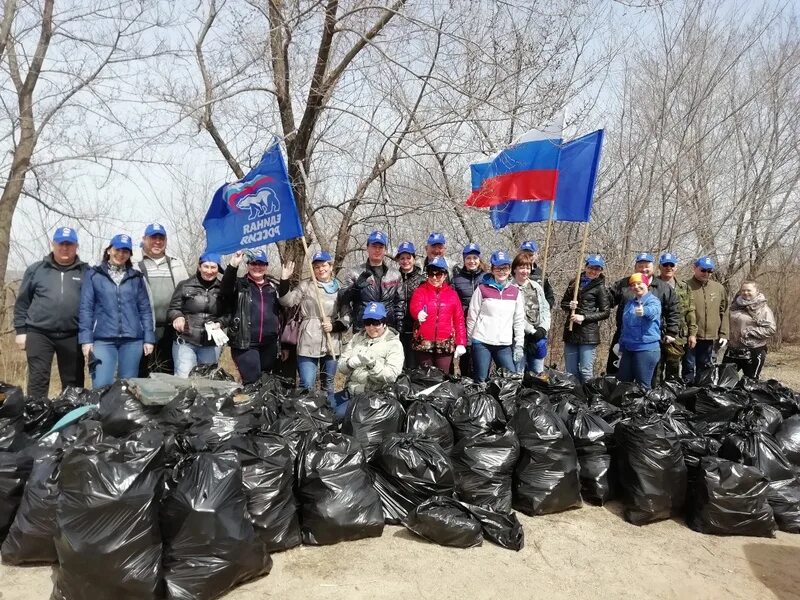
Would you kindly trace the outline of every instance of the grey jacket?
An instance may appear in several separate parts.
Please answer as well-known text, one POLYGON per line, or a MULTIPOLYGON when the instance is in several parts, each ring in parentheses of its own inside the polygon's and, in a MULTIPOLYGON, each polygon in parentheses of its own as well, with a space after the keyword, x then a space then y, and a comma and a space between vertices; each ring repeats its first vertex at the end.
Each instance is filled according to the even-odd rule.
POLYGON ((730 327, 730 346, 734 348, 759 348, 765 346, 767 342, 776 332, 776 322, 772 311, 767 305, 765 297, 760 292, 753 301, 747 302, 737 295, 731 304, 729 317, 730 327))
MULTIPOLYGON (((331 354, 326 337, 322 329, 319 309, 314 282, 309 278, 302 281, 294 288, 279 297, 280 306, 289 307, 299 306, 301 322, 297 350, 299 356, 316 358, 331 354)), ((341 354, 341 334, 350 326, 350 309, 348 304, 345 300, 344 288, 340 287, 334 293, 327 293, 322 286, 317 285, 322 302, 324 314, 333 325, 335 330, 331 333, 333 345, 332 353, 337 356, 341 354)), ((283 291, 289 282, 281 281, 279 292, 283 291)))

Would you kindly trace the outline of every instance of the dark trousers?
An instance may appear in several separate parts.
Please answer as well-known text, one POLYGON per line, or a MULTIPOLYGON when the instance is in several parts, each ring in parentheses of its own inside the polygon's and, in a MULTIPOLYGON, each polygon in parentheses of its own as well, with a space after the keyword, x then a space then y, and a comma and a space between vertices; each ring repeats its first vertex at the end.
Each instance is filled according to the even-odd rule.
POLYGON ((683 379, 685 383, 692 384, 698 379, 703 372, 713 367, 714 359, 714 348, 715 340, 697 340, 696 346, 693 349, 686 346, 682 364, 683 368, 683 379))
POLYGON ((174 365, 172 353, 173 344, 177 337, 175 329, 169 324, 163 328, 156 328, 157 340, 153 352, 148 356, 142 356, 139 367, 139 377, 146 378, 151 373, 161 373, 174 374, 174 365))
POLYGON ((416 354, 412 347, 412 343, 413 333, 404 331, 405 332, 400 333, 400 339, 403 347, 404 355, 404 369, 412 369, 419 365, 418 364, 416 354))
POLYGON ((53 338, 37 331, 27 331, 25 348, 28 365, 28 373, 27 394, 34 398, 46 398, 48 394, 53 355, 56 355, 60 380, 63 388, 70 386, 83 387, 84 383, 84 358, 79 345, 77 335, 53 338))
POLYGON ((722 363, 728 363, 735 364, 738 370, 742 371, 744 376, 754 379, 758 379, 764 364, 767 352, 765 347, 747 349, 747 356, 731 356, 727 351, 722 363))
POLYGON ((653 388, 664 382, 672 380, 680 380, 681 376, 681 370, 682 356, 673 356, 668 353, 667 345, 662 342, 661 351, 661 359, 657 365, 653 380, 653 388))
POLYGON ((271 373, 276 365, 278 350, 278 340, 277 335, 265 337, 260 345, 252 345, 246 349, 241 349, 231 348, 232 356, 244 384, 252 383, 258 380, 262 373, 271 373))
POLYGON ((619 372, 621 357, 621 350, 619 355, 614 352, 614 347, 619 341, 621 334, 621 330, 617 329, 613 335, 609 350, 606 368, 606 374, 611 375, 615 375, 619 372))
POLYGON ((428 352, 421 352, 417 351, 415 354, 417 364, 421 366, 433 366, 447 374, 449 374, 453 359, 453 354, 436 354, 428 352))

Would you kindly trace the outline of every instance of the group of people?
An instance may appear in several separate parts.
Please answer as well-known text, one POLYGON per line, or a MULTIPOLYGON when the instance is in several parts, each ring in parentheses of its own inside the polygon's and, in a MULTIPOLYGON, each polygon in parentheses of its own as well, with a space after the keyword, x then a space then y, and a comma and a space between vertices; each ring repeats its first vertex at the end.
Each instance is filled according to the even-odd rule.
MULTIPOLYGON (((320 250, 311 257, 313 276, 295 282, 295 263, 284 263, 279 281, 267 275, 268 257, 263 250, 235 252, 223 271, 221 256, 208 252, 199 257, 194 275, 188 273, 181 261, 166 254, 167 232, 157 222, 146 227, 141 243, 142 260, 132 264, 132 237, 121 233, 112 238, 98 265, 90 267, 78 257, 78 234, 71 227, 58 228, 52 239, 52 253, 26 269, 15 306, 16 342, 28 357, 28 395, 46 396, 54 353, 63 386, 82 386, 85 360, 95 387, 160 370, 185 378, 196 365, 216 364, 226 343, 244 384, 255 382, 265 373, 273 373, 293 354, 300 387, 314 389, 318 380, 340 416, 352 394, 376 389, 396 379, 404 367, 434 366, 445 372, 459 372, 481 382, 488 378, 492 364, 510 372, 543 371, 555 294, 538 266, 538 244, 526 240, 513 256, 502 250, 492 252, 485 263, 480 246, 472 242, 462 249, 460 265, 450 263, 445 235, 431 232, 421 257, 410 240, 400 243, 391 257, 386 234, 377 230, 368 235, 365 261, 336 278, 331 254, 320 250), (333 381, 337 372, 346 378, 345 389, 335 394, 333 381)), ((715 265, 708 256, 695 260, 693 276, 685 282, 676 279, 677 256, 668 252, 661 255, 657 277, 652 255, 637 255, 633 274, 607 286, 603 256, 589 254, 579 280, 569 283, 559 306, 566 316, 563 334, 565 369, 584 382, 593 376, 601 325, 616 307, 616 326, 606 372, 646 386, 663 379, 680 377, 689 382, 713 363, 714 353, 726 349, 725 361, 733 362, 748 376, 757 378, 763 365, 767 341, 775 333, 775 320, 755 282, 745 281, 729 308, 724 287, 711 279, 715 265)))

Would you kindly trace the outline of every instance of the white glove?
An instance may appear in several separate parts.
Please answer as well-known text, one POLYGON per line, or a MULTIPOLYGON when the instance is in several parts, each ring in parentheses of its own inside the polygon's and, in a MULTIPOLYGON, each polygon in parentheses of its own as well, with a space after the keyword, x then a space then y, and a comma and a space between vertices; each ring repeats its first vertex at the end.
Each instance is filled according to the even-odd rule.
POLYGON ((520 362, 524 358, 524 354, 523 347, 521 346, 515 346, 513 352, 513 359, 514 363, 516 363, 520 362))
POLYGON ((457 359, 462 356, 466 353, 466 349, 465 347, 461 345, 457 345, 454 352, 454 358, 457 359))
POLYGON ((376 363, 375 359, 369 356, 364 353, 361 353, 360 356, 361 361, 361 365, 369 369, 373 368, 376 363))
POLYGON ((423 309, 418 314, 418 315, 417 319, 419 323, 424 323, 428 316, 427 312, 423 309))
POLYGON ((621 355, 620 351, 620 347, 618 343, 616 344, 614 344, 612 348, 612 352, 617 356, 619 356, 621 355))
POLYGON ((348 359, 347 364, 351 369, 355 369, 361 366, 361 356, 356 353, 348 359))
POLYGON ((578 307, 578 301, 576 300, 572 300, 569 302, 569 306, 571 310, 576 310, 578 307))
POLYGON ((524 327, 524 332, 527 334, 534 334, 536 329, 536 327, 528 322, 526 320, 524 327))
POLYGON ((728 344, 728 340, 725 338, 723 338, 722 337, 718 339, 719 350, 724 350, 728 344))
POLYGON ((226 344, 229 340, 229 338, 222 329, 216 329, 212 331, 212 338, 216 346, 220 347, 226 344))
POLYGON ((675 342, 676 338, 668 335, 666 336, 665 337, 665 342, 669 344, 675 342))

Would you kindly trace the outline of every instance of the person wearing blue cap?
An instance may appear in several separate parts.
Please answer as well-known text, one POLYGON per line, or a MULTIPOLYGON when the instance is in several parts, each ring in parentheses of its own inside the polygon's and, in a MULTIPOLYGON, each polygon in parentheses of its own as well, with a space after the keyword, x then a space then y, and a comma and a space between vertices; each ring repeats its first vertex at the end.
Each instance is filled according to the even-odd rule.
POLYGON ((349 400, 353 395, 380 389, 395 381, 402 371, 404 359, 402 345, 396 331, 387 326, 388 309, 381 302, 370 302, 364 307, 363 316, 364 330, 354 335, 338 360, 338 371, 346 378, 345 389, 335 394, 335 412, 338 419, 343 420, 347 410, 349 400))
POLYGON ((174 374, 173 349, 177 334, 170 323, 167 313, 174 291, 179 283, 189 278, 189 274, 183 262, 178 258, 167 254, 167 232, 164 226, 158 223, 151 223, 146 226, 141 242, 142 259, 136 263, 136 268, 142 272, 149 286, 156 323, 156 343, 154 351, 140 362, 139 377, 146 377, 152 372, 174 374))
POLYGON ((35 262, 25 270, 14 307, 14 327, 16 334, 15 341, 19 349, 25 351, 27 360, 27 395, 33 398, 46 398, 49 387, 53 355, 56 355, 62 389, 70 386, 83 387, 84 377, 84 361, 78 341, 78 319, 82 278, 89 266, 78 257, 78 237, 75 229, 68 227, 59 227, 52 237, 51 252, 40 261, 35 262))
POLYGON ((519 253, 512 262, 512 270, 513 284, 520 288, 523 293, 525 312, 525 327, 524 358, 516 363, 517 371, 521 373, 526 372, 541 373, 544 369, 544 361, 547 351, 547 336, 551 321, 550 314, 550 308, 541 285, 529 278, 532 267, 532 262, 525 254, 519 253))
POLYGON ((309 277, 292 286, 295 265, 293 261, 288 261, 283 265, 278 293, 281 306, 288 308, 298 307, 299 315, 299 328, 296 342, 297 350, 297 364, 300 386, 310 390, 316 389, 318 371, 322 370, 320 380, 321 388, 327 392, 329 402, 334 409, 334 379, 337 367, 336 357, 342 353, 341 335, 350 327, 350 309, 339 281, 333 277, 333 258, 328 251, 318 251, 312 255, 311 260, 315 280, 309 277))
POLYGON ((194 276, 179 283, 174 292, 168 309, 167 317, 176 333, 176 338, 173 344, 174 375, 180 377, 188 377, 194 366, 217 364, 221 353, 223 336, 219 335, 227 324, 227 317, 224 313, 220 272, 221 258, 219 254, 205 253, 199 257, 197 270, 194 276))
POLYGON ((446 281, 449 285, 450 281, 450 274, 453 266, 446 256, 447 243, 445 235, 440 232, 431 232, 426 243, 426 255, 421 266, 423 271, 431 261, 438 257, 443 258, 448 267, 448 271, 446 281))
POLYGON ((686 383, 695 383, 705 371, 713 367, 715 360, 715 351, 723 352, 727 344, 729 335, 729 317, 727 293, 722 285, 711 278, 717 266, 709 256, 701 256, 694 262, 693 275, 687 282, 692 294, 695 306, 697 325, 697 342, 693 349, 687 345, 683 360, 683 378, 686 383))
POLYGON ((676 276, 678 261, 677 255, 671 252, 665 252, 659 258, 659 279, 673 288, 678 304, 678 334, 674 341, 662 340, 661 359, 656 369, 655 384, 670 380, 680 380, 682 358, 685 352, 685 347, 694 348, 696 344, 697 323, 693 295, 687 283, 679 280, 676 276))
MULTIPOLYGON (((677 298, 672 287, 665 282, 653 276, 654 270, 654 257, 645 251, 636 255, 635 260, 634 273, 645 275, 649 282, 649 292, 662 304, 660 313, 662 338, 667 343, 674 341, 679 333, 679 312, 677 298)), ((612 308, 616 307, 616 328, 609 351, 606 367, 606 371, 610 376, 615 374, 619 371, 620 351, 619 342, 623 327, 623 314, 626 303, 635 297, 628 282, 629 277, 623 277, 609 288, 610 303, 612 308)))
POLYGON ((276 366, 279 351, 280 309, 277 294, 277 285, 273 278, 267 277, 268 257, 264 250, 237 251, 230 259, 221 281, 224 311, 227 316, 229 342, 232 357, 244 384, 254 383, 265 373, 272 373, 276 366), (238 268, 247 255, 247 270, 245 276, 238 278, 238 268))
POLYGON ((601 340, 600 323, 610 317, 610 303, 603 272, 606 265, 603 257, 598 254, 587 255, 584 270, 580 277, 577 297, 575 301, 575 280, 571 281, 564 294, 560 306, 567 314, 563 332, 565 369, 584 383, 593 378, 597 348, 601 340))
POLYGON ((517 256, 526 259, 532 263, 531 272, 529 278, 533 281, 537 283, 543 288, 548 305, 552 309, 555 302, 555 295, 552 287, 548 279, 544 275, 540 266, 538 266, 539 252, 539 247, 537 243, 531 239, 522 243, 519 248, 517 256))
POLYGON ((491 272, 484 275, 472 298, 467 316, 467 334, 472 346, 473 378, 476 382, 483 382, 488 378, 491 362, 511 373, 516 372, 516 365, 523 357, 525 315, 523 295, 519 288, 511 284, 510 277, 512 259, 506 251, 496 251, 491 256, 491 272))
POLYGON ((374 302, 379 302, 386 306, 387 314, 387 324, 402 333, 403 329, 404 307, 399 292, 401 278, 399 270, 392 264, 385 261, 385 257, 388 238, 384 232, 375 230, 367 238, 367 261, 352 269, 347 270, 342 279, 351 308, 351 321, 353 333, 363 331, 363 313, 367 305, 374 302))
POLYGON ((82 283, 79 316, 79 339, 83 353, 90 365, 93 387, 97 388, 112 384, 115 378, 125 379, 137 376, 142 355, 149 355, 154 350, 155 338, 153 313, 146 282, 141 272, 133 268, 131 260, 132 244, 131 237, 123 233, 114 236, 104 251, 101 263, 88 270, 82 283))
MULTIPOLYGON (((486 271, 486 266, 482 263, 480 246, 476 243, 470 243, 463 247, 462 256, 463 261, 461 267, 454 267, 452 274, 452 285, 459 297, 465 317, 466 317, 472 297, 486 271)), ((459 368, 461 373, 472 373, 471 345, 467 345, 467 352, 459 359, 459 368)))
POLYGON ((413 321, 408 309, 412 295, 416 289, 426 281, 425 275, 415 263, 416 251, 414 244, 408 240, 399 244, 394 257, 399 269, 401 278, 400 286, 398 291, 399 299, 402 304, 403 324, 400 334, 400 338, 403 345, 406 369, 416 367, 416 356, 411 346, 413 331, 413 321))

